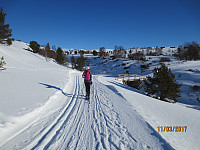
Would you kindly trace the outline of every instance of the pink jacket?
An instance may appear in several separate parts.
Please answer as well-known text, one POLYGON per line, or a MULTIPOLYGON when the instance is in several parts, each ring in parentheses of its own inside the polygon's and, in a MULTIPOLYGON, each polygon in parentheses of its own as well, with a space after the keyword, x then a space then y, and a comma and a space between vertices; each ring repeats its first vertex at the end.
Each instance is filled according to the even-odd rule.
POLYGON ((83 79, 84 77, 84 82, 92 82, 92 72, 91 74, 90 70, 88 70, 84 71, 84 73, 82 75, 83 79))

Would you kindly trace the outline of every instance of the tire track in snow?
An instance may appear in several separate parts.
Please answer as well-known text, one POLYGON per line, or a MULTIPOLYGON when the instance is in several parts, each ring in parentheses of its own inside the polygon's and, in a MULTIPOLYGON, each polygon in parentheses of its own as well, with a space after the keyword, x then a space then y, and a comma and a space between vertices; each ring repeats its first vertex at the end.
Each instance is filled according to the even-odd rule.
POLYGON ((79 78, 76 76, 75 82, 75 86, 72 98, 70 100, 58 117, 57 117, 51 125, 44 130, 40 136, 36 138, 34 142, 33 142, 25 148, 28 149, 47 149, 51 144, 51 143, 56 137, 67 121, 69 117, 72 113, 72 111, 74 107, 75 106, 77 93, 79 88, 78 87, 78 82, 79 78))

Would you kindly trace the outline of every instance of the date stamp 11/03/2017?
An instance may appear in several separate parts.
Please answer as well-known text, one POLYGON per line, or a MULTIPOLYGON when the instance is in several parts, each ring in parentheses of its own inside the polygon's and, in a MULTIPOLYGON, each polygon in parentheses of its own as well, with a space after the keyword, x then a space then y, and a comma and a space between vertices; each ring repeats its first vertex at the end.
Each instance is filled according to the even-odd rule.
POLYGON ((186 132, 187 128, 187 126, 159 126, 157 127, 158 131, 159 132, 186 132))

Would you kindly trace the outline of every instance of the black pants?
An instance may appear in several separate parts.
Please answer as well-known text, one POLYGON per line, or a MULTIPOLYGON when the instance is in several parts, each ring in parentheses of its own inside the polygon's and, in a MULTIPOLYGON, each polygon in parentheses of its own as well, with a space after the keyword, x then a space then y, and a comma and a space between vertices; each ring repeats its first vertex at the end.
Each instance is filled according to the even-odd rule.
POLYGON ((90 87, 91 83, 89 82, 85 82, 86 92, 86 96, 90 96, 90 87))

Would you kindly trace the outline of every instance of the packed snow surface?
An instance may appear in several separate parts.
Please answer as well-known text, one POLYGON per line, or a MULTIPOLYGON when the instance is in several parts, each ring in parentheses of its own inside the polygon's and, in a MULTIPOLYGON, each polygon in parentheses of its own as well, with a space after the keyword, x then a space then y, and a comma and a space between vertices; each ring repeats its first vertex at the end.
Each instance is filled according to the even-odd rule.
POLYGON ((138 91, 122 84, 115 78, 97 74, 93 76, 93 83, 91 87, 90 105, 85 97, 85 88, 83 80, 81 76, 82 72, 76 71, 67 67, 61 66, 50 60, 47 63, 42 56, 25 50, 29 46, 22 42, 15 42, 10 46, 0 45, 0 57, 4 56, 6 63, 5 70, 0 71, 0 149, 4 150, 11 149, 106 149, 160 149, 186 149, 199 149, 200 130, 199 109, 186 104, 178 103, 173 104, 160 101, 143 95, 138 91), (184 132, 158 132, 158 127, 179 126, 184 127, 184 132), (185 126, 187 126, 186 133, 185 126))

